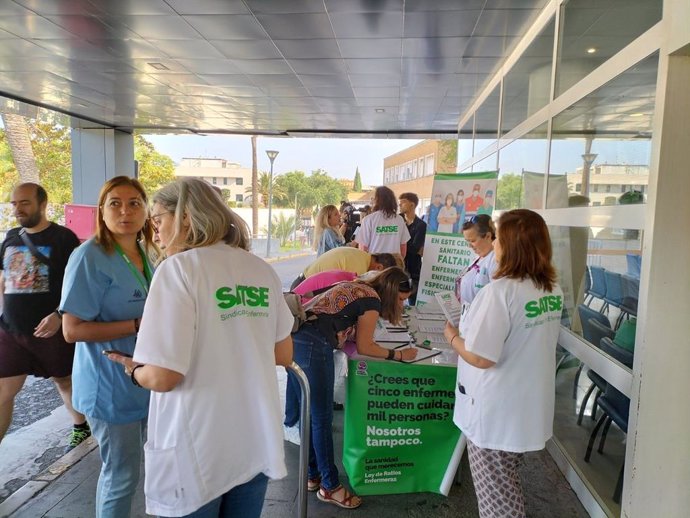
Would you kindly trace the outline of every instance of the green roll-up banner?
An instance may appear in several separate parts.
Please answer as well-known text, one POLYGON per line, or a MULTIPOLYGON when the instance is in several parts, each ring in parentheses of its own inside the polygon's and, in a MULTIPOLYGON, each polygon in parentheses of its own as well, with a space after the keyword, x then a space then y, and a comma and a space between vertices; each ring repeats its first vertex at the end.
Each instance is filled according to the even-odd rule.
POLYGON ((353 489, 361 495, 431 492, 447 494, 441 487, 460 436, 460 431, 452 422, 456 368, 446 366, 411 364, 396 362, 355 359, 349 361, 344 438, 343 463, 353 489))

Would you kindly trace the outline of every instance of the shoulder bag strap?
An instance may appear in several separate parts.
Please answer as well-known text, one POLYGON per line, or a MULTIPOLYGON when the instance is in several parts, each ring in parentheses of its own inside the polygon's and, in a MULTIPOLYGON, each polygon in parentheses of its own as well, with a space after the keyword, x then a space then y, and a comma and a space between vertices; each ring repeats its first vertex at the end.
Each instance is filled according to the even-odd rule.
POLYGON ((49 267, 52 266, 50 259, 40 252, 33 243, 30 239, 24 228, 19 230, 19 235, 25 245, 29 249, 33 256, 37 259, 42 263, 48 265, 49 267))

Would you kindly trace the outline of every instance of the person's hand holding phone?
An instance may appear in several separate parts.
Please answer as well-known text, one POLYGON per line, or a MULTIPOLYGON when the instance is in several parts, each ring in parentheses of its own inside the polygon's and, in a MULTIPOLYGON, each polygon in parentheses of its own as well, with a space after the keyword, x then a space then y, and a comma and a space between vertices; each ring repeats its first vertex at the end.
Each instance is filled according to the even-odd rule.
POLYGON ((139 364, 132 359, 132 355, 128 353, 116 350, 104 350, 103 353, 109 360, 119 364, 123 365, 126 375, 130 376, 133 369, 139 364))

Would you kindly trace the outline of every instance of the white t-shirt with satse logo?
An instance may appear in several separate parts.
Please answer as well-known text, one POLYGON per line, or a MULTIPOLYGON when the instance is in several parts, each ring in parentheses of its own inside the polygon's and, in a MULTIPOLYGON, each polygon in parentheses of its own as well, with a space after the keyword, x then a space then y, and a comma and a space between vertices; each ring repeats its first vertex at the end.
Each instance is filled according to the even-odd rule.
POLYGON ((274 479, 286 476, 282 430, 282 416, 275 367, 275 343, 289 336, 294 320, 283 298, 281 283, 271 266, 249 252, 221 243, 176 254, 165 260, 156 271, 143 315, 134 356, 135 361, 163 367, 184 374, 184 380, 168 393, 151 392, 147 442, 145 446, 145 489, 147 514, 173 516, 187 515, 236 486, 247 482, 261 472, 274 479))
POLYGON ((366 246, 368 252, 376 254, 381 253, 392 253, 401 254, 401 244, 406 244, 410 238, 409 232, 402 216, 398 215, 391 217, 386 217, 382 211, 376 211, 366 217, 362 220, 360 230, 357 236, 357 242, 366 246))
POLYGON ((550 294, 536 288, 530 279, 522 280, 502 278, 493 281, 480 290, 469 309, 469 314, 460 326, 467 350, 496 363, 492 368, 480 369, 467 364, 461 357, 458 361, 458 383, 464 387, 464 395, 456 385, 456 400, 454 412, 454 422, 473 443, 482 448, 514 452, 536 451, 544 448, 547 440, 552 436, 555 398, 555 353, 563 306, 562 290, 557 285, 550 294))

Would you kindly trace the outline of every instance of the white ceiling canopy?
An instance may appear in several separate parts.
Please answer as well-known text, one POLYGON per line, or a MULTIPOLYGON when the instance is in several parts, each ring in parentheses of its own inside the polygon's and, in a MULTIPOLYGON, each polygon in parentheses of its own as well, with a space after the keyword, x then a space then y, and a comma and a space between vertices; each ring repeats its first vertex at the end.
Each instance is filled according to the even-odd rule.
POLYGON ((91 122, 127 130, 284 135, 409 136, 456 134, 458 119, 548 1, 545 0, 88 0, 17 0, 0 2, 0 95, 65 113, 91 122))

